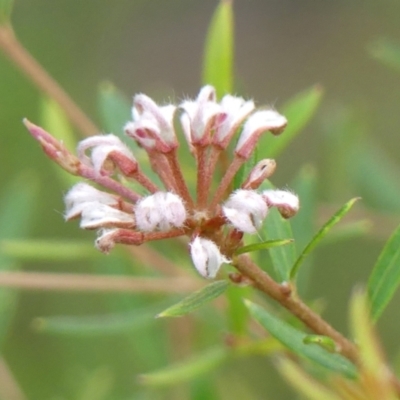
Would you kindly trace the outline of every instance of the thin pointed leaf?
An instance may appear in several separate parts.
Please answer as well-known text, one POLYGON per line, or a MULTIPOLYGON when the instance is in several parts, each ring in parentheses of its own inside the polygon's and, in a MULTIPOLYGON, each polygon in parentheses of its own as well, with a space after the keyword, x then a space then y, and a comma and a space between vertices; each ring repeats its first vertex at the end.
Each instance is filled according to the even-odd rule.
POLYGON ((145 326, 155 322, 154 315, 160 308, 160 304, 138 308, 131 312, 124 312, 93 316, 61 316, 41 317, 35 318, 32 322, 32 327, 36 332, 49 335, 87 337, 116 335, 130 333, 145 326))
POLYGON ((147 386, 169 386, 188 381, 215 370, 219 366, 228 358, 229 354, 228 350, 222 347, 216 347, 218 348, 211 349, 190 359, 167 367, 157 371, 139 376, 139 382, 147 386))
POLYGON ((288 126, 280 136, 266 135, 262 138, 262 148, 265 149, 265 156, 269 158, 276 158, 289 144, 304 128, 307 125, 314 115, 322 99, 323 91, 320 86, 316 85, 292 98, 288 103, 284 105, 280 111, 288 120, 288 126))
POLYGON ((332 231, 330 235, 325 239, 323 243, 324 245, 332 243, 335 243, 339 241, 343 241, 355 238, 364 236, 370 232, 373 226, 372 222, 367 219, 363 219, 365 220, 361 220, 345 224, 342 225, 336 229, 332 231))
POLYGON ((298 392, 304 395, 308 400, 342 400, 339 396, 322 385, 317 381, 307 374, 294 362, 287 358, 279 358, 277 365, 279 371, 284 377, 296 390, 298 392))
POLYGON ((277 239, 275 240, 268 240, 260 243, 256 243, 247 245, 240 248, 235 251, 235 255, 238 255, 250 252, 254 252, 256 251, 268 249, 279 246, 282 246, 293 242, 293 239, 277 239))
POLYGON ((368 283, 368 293, 371 305, 371 317, 373 321, 376 321, 380 316, 392 298, 400 283, 400 225, 386 243, 376 263, 370 276, 368 283))
POLYGON ((385 65, 399 72, 400 72, 400 43, 396 42, 383 38, 382 38, 373 42, 369 45, 367 49, 370 55, 381 62, 385 65))
POLYGON ((220 280, 212 283, 191 294, 183 299, 179 302, 168 308, 157 315, 157 317, 176 317, 184 315, 189 313, 200 307, 204 304, 216 298, 226 291, 230 282, 224 280, 220 280))
POLYGON ((126 136, 123 131, 124 125, 132 118, 131 113, 131 104, 119 90, 114 85, 109 82, 104 82, 99 86, 98 103, 102 124, 107 132, 112 133, 120 137, 121 140, 126 141, 126 136))
POLYGON ((204 84, 211 84, 216 88, 218 96, 223 96, 224 94, 231 93, 233 88, 233 18, 232 1, 221 0, 215 11, 210 24, 206 40, 203 67, 203 75, 202 80, 204 84))
POLYGON ((96 258, 99 254, 94 250, 93 245, 84 243, 80 241, 62 240, 4 240, 0 241, 0 252, 5 255, 21 261, 69 261, 86 260, 96 258))
POLYGON ((246 300, 246 304, 251 314, 269 333, 297 355, 304 357, 332 371, 339 372, 353 379, 356 375, 356 368, 352 363, 342 356, 338 354, 332 354, 317 345, 311 344, 305 344, 304 339, 309 335, 296 329, 290 325, 271 314, 260 306, 246 300))
POLYGON ((292 281, 295 277, 303 261, 311 252, 316 246, 326 235, 347 213, 351 209, 355 202, 359 200, 359 198, 354 198, 349 201, 336 212, 323 226, 312 239, 299 256, 294 264, 292 269, 290 273, 290 278, 292 281))

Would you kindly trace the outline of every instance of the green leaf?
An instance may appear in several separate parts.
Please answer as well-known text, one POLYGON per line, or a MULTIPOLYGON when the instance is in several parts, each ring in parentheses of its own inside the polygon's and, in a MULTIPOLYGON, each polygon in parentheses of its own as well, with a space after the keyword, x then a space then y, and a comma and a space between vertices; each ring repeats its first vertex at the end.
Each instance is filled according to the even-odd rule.
POLYGON ((30 240, 4 240, 0 241, 0 252, 5 255, 14 259, 22 261, 74 261, 91 259, 99 257, 99 253, 95 251, 92 244, 87 244, 80 241, 64 240, 30 240))
POLYGON ((374 267, 369 279, 367 288, 371 306, 371 317, 373 321, 376 321, 380 316, 390 301, 399 285, 400 281, 400 225, 392 235, 385 245, 374 267))
POLYGON ((0 0, 0 25, 3 24, 9 23, 10 21, 11 14, 13 7, 14 0, 0 0))
POLYGON ((297 95, 282 107, 281 113, 288 119, 288 125, 284 132, 280 135, 276 136, 270 134, 262 136, 261 143, 262 148, 264 149, 265 157, 274 158, 278 156, 289 144, 304 128, 307 125, 314 115, 321 102, 323 92, 320 86, 317 85, 297 95))
POLYGON ((35 318, 32 322, 32 327, 36 332, 45 334, 61 336, 75 336, 84 337, 117 335, 122 334, 131 333, 145 326, 155 322, 154 315, 160 308, 160 304, 137 308, 133 311, 129 312, 112 313, 103 315, 89 316, 61 316, 41 317, 35 318))
POLYGON ((208 30, 205 46, 203 69, 203 75, 202 80, 204 84, 210 84, 215 87, 219 97, 232 92, 233 86, 233 51, 234 46, 233 39, 233 18, 232 1, 222 0, 215 11, 208 30))
POLYGON ((337 243, 339 241, 345 241, 362 236, 364 236, 370 232, 373 226, 372 222, 367 219, 357 221, 353 222, 341 225, 341 226, 331 232, 331 234, 327 237, 323 243, 324 245, 333 243, 337 243))
POLYGON ((100 116, 102 120, 102 124, 107 132, 112 133, 120 137, 121 140, 126 141, 126 136, 123 131, 123 127, 128 121, 132 119, 131 112, 132 105, 130 103, 125 97, 114 85, 109 82, 104 82, 99 86, 98 101, 98 105, 100 112, 100 116))
POLYGON ((268 240, 260 243, 256 243, 247 245, 240 248, 235 251, 235 255, 238 255, 246 253, 251 252, 262 250, 269 249, 273 247, 282 246, 293 242, 293 239, 278 239, 276 240, 268 240))
POLYGON ((226 291, 227 287, 228 289, 229 282, 224 280, 212 282, 212 283, 191 294, 183 299, 179 302, 168 308, 157 315, 157 317, 176 317, 184 315, 189 313, 200 307, 204 304, 216 298, 226 291))
POLYGON ((304 249, 297 259, 292 268, 290 274, 290 278, 292 281, 295 277, 303 261, 311 252, 316 246, 326 235, 332 228, 335 225, 344 217, 354 204, 360 198, 354 198, 349 201, 336 212, 322 227, 312 239, 304 249))
POLYGON ((251 295, 252 288, 249 286, 229 285, 228 289, 226 292, 226 297, 228 301, 228 305, 226 313, 226 317, 228 322, 229 331, 236 335, 245 335, 247 328, 247 324, 249 317, 248 311, 243 302, 243 297, 251 295))
POLYGON ((399 72, 400 72, 400 43, 392 41, 385 38, 381 38, 370 43, 367 49, 370 55, 381 62, 385 65, 399 72))
POLYGON ((151 373, 140 375, 139 378, 140 383, 149 386, 168 386, 183 382, 189 381, 202 375, 213 371, 219 366, 228 358, 229 354, 228 350, 222 347, 218 347, 209 350, 201 354, 194 356, 190 359, 167 367, 151 373))
MULTIPOLYGON (((46 130, 59 140, 63 142, 67 149, 74 153, 76 148, 77 140, 75 136, 64 112, 58 104, 52 99, 47 97, 43 97, 41 103, 41 124, 45 130, 46 130)), ((60 179, 60 181, 68 187, 73 184, 77 183, 80 178, 69 174, 53 162, 53 166, 60 179)))
POLYGON ((341 373, 353 379, 356 375, 356 367, 349 361, 341 355, 330 353, 316 344, 305 344, 304 339, 309 335, 294 328, 290 325, 271 314, 261 307, 247 300, 246 304, 251 314, 269 333, 297 355, 304 357, 332 371, 341 373))
MULTIPOLYGON (((36 177, 30 174, 23 174, 13 181, 10 185, 5 187, 0 203, 0 240, 17 238, 27 234, 31 225, 34 209, 33 205, 38 189, 38 183, 36 177)), ((0 288, 0 351, 2 347, 16 308, 18 291, 6 288, 0 288)), ((12 258, 0 251, 0 271, 14 271, 19 269, 19 264, 12 258)))

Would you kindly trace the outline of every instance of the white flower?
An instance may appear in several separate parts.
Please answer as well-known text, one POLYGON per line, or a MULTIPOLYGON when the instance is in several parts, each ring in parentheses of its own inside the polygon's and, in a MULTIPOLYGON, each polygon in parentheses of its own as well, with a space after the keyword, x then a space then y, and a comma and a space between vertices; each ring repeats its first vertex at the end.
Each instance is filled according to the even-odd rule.
POLYGON ((264 132, 269 131, 275 134, 281 133, 287 124, 286 118, 273 110, 263 110, 261 111, 257 111, 248 118, 244 125, 243 130, 239 138, 235 151, 237 155, 245 159, 249 158, 257 143, 261 134, 264 132))
POLYGON ((205 85, 200 91, 196 100, 192 101, 185 101, 179 106, 184 112, 180 118, 183 131, 187 140, 190 145, 198 143, 202 141, 202 139, 207 140, 209 136, 211 127, 214 121, 214 118, 221 112, 221 108, 216 101, 216 96, 215 89, 209 85, 205 85))
POLYGON ((143 231, 149 232, 157 230, 166 231, 172 228, 179 228, 183 226, 187 217, 187 213, 182 199, 176 194, 169 192, 157 192, 140 200, 136 205, 134 210, 136 219, 136 224, 139 229, 143 231))
POLYGON ((260 228, 268 212, 268 207, 262 196, 255 191, 239 189, 233 193, 225 203, 222 209, 225 216, 234 227, 240 231, 253 234, 260 228))
POLYGON ((119 203, 116 197, 110 194, 99 190, 85 183, 78 183, 71 188, 65 196, 64 200, 66 207, 65 218, 67 221, 80 216, 87 203, 99 203, 104 204, 110 206, 115 206, 119 203))
POLYGON ((245 101, 243 98, 230 95, 225 95, 220 102, 221 108, 221 112, 224 118, 220 122, 213 137, 213 143, 218 145, 223 148, 227 146, 232 136, 240 125, 250 113, 254 110, 255 106, 253 100, 245 101))
POLYGON ((194 240, 190 244, 190 251, 192 260, 195 267, 198 272, 204 277, 208 279, 212 279, 216 277, 218 271, 223 263, 229 263, 230 261, 223 255, 221 253, 217 245, 212 241, 208 239, 196 236, 194 240))
POLYGON ((98 135, 90 137, 81 141, 80 142, 77 148, 78 157, 85 165, 92 165, 96 172, 99 173, 103 169, 107 170, 107 166, 106 162, 109 160, 110 154, 114 152, 122 155, 132 163, 132 165, 137 166, 137 161, 128 147, 116 136, 112 134, 106 135, 98 135), (90 159, 86 154, 87 149, 92 149, 90 159))
POLYGON ((299 200, 298 196, 289 191, 283 190, 266 190, 261 193, 267 203, 270 207, 274 206, 278 208, 279 211, 284 218, 289 218, 293 216, 298 212, 299 208, 299 200))
POLYGON ((178 143, 176 137, 173 122, 173 117, 177 106, 171 105, 159 106, 149 97, 143 94, 139 94, 134 97, 134 106, 132 111, 133 117, 133 122, 126 123, 125 130, 126 134, 132 137, 143 147, 148 150, 155 149, 162 152, 167 152, 177 147, 178 143))
POLYGON ((81 213, 81 218, 80 227, 83 229, 96 229, 108 227, 131 228, 135 227, 135 220, 133 214, 129 214, 101 203, 97 202, 89 202, 85 203, 81 213))

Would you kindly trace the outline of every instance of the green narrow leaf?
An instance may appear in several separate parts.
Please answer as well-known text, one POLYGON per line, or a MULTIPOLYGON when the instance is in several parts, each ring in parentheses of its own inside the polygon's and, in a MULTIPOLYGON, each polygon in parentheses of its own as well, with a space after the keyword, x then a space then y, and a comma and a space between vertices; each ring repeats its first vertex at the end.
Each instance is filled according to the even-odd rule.
POLYGON ((190 359, 167 367, 157 371, 139 376, 140 383, 149 386, 168 386, 194 379, 206 373, 210 373, 223 363, 228 358, 229 354, 228 350, 222 347, 218 347, 209 350, 190 359))
MULTIPOLYGON (((29 174, 24 174, 15 179, 10 185, 5 187, 3 194, 0 200, 0 240, 17 238, 26 235, 30 228, 34 210, 33 204, 38 190, 38 183, 36 177, 29 174)), ((6 288, 0 288, 0 351, 2 347, 15 311, 18 294, 18 290, 6 288)), ((0 251, 0 271, 14 271, 19 269, 19 264, 12 258, 0 251)))
POLYGON ((293 239, 278 239, 274 240, 268 240, 260 243, 256 243, 247 245, 240 248, 235 251, 235 255, 238 255, 246 253, 251 252, 268 249, 279 246, 282 246, 293 242, 293 239))
POLYGON ((61 316, 41 317, 35 318, 32 322, 32 327, 36 332, 50 335, 65 336, 76 336, 85 337, 117 335, 122 334, 131 333, 138 329, 155 322, 154 315, 160 308, 160 304, 149 306, 139 307, 132 311, 128 312, 112 313, 104 315, 90 316, 61 316))
MULTIPOLYGON (((293 236, 290 221, 282 217, 276 208, 271 208, 265 221, 263 226, 263 230, 259 233, 264 241, 269 240, 292 240, 293 236)), ((276 275, 281 282, 288 281, 290 270, 296 258, 296 252, 295 243, 291 242, 283 246, 274 247, 270 248, 268 252, 273 264, 276 275)), ((276 189, 268 180, 261 185, 266 189, 276 189)))
POLYGON ((276 158, 304 128, 307 125, 314 115, 322 99, 323 91, 320 86, 317 85, 297 95, 282 107, 281 113, 288 119, 288 126, 282 134, 278 136, 274 136, 269 134, 262 137, 261 142, 262 148, 265 149, 265 156, 271 158, 276 158))
POLYGON ((3 24, 9 23, 13 6, 14 1, 12 0, 0 0, 0 25, 3 24))
POLYGON ((98 105, 102 124, 107 132, 112 133, 120 137, 121 140, 126 141, 126 136, 123 131, 123 127, 128 121, 132 119, 131 112, 132 105, 118 89, 110 82, 104 82, 99 86, 98 97, 98 105))
POLYGON ((204 84, 210 84, 215 87, 219 97, 232 92, 233 86, 233 17, 232 2, 228 0, 221 0, 212 18, 207 35, 205 46, 203 69, 203 75, 202 80, 204 84))
POLYGON ((184 315, 189 313, 200 307, 204 304, 214 299, 219 296, 227 290, 229 282, 224 280, 220 280, 212 283, 191 294, 183 299, 179 302, 168 308, 157 315, 157 317, 176 317, 184 315))
POLYGON ((388 67, 400 72, 400 43, 392 41, 385 38, 382 38, 371 42, 367 48, 369 54, 374 58, 381 62, 388 67))
POLYGON ((355 202, 359 200, 359 198, 354 198, 349 201, 336 212, 323 226, 312 239, 304 249, 297 259, 292 268, 290 274, 290 278, 292 281, 295 277, 303 261, 311 252, 316 246, 326 235, 347 213, 351 209, 355 202))
MULTIPOLYGON (((45 130, 46 130, 59 140, 63 142, 67 149, 74 153, 76 148, 77 140, 75 136, 64 112, 56 102, 52 99, 47 97, 43 97, 41 103, 41 124, 45 130)), ((53 165, 60 179, 60 181, 68 187, 73 184, 77 183, 80 178, 69 174, 57 165, 53 163, 53 165)))
POLYGON ((345 224, 342 225, 333 231, 331 233, 325 240, 323 244, 335 243, 339 241, 343 241, 359 237, 368 234, 371 230, 373 225, 371 221, 367 219, 363 219, 365 220, 361 220, 345 224))
POLYGON ((251 296, 251 290, 252 290, 250 286, 244 287, 237 285, 230 285, 226 291, 226 295, 228 302, 227 317, 228 321, 229 331, 238 336, 246 334, 247 324, 248 319, 249 315, 248 311, 243 302, 243 297, 251 296))
POLYGON ((367 288, 371 306, 371 317, 373 321, 376 321, 380 316, 390 301, 399 285, 400 281, 400 225, 392 235, 385 245, 374 267, 369 279, 367 288))
POLYGON ((87 244, 80 241, 64 240, 4 240, 0 241, 0 252, 5 255, 14 259, 22 261, 73 261, 97 258, 100 255, 94 249, 92 244, 87 244))
POLYGON ((339 372, 353 379, 356 375, 356 367, 349 361, 341 355, 330 353, 316 344, 305 344, 304 339, 309 335, 294 328, 290 325, 271 314, 260 306, 246 300, 246 304, 251 314, 269 333, 297 355, 304 357, 332 371, 339 372))

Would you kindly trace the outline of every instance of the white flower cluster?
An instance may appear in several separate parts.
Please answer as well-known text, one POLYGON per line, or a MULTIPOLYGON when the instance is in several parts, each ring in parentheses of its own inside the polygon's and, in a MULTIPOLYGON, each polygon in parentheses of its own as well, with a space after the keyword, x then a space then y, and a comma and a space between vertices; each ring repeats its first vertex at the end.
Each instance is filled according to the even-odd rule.
POLYGON ((69 152, 63 145, 41 128, 25 120, 26 127, 42 145, 47 155, 68 171, 107 189, 103 192, 86 183, 78 183, 65 196, 65 220, 80 218, 81 229, 99 229, 96 245, 103 252, 109 252, 116 243, 136 245, 152 240, 157 240, 185 235, 190 238, 189 247, 193 263, 200 274, 207 278, 214 278, 222 263, 227 263, 234 249, 224 247, 223 238, 236 236, 234 245, 239 246, 243 233, 254 234, 259 230, 271 207, 276 207, 285 219, 293 216, 299 210, 299 200, 293 193, 283 190, 267 190, 260 193, 256 191, 264 180, 274 172, 276 165, 274 160, 266 159, 257 163, 239 189, 230 194, 229 189, 234 177, 241 165, 249 159, 262 133, 269 132, 278 136, 288 123, 285 118, 274 110, 256 110, 253 101, 226 94, 219 102, 213 86, 205 85, 194 100, 186 100, 177 106, 171 104, 160 106, 144 94, 135 95, 132 113, 133 120, 125 125, 125 133, 147 152, 152 169, 159 177, 165 188, 159 187, 141 171, 140 167, 130 148, 113 134, 98 135, 82 140, 77 147, 77 157, 69 152), (196 198, 192 197, 177 156, 178 140, 175 132, 174 119, 178 120, 197 165, 197 183, 196 198), (238 130, 241 130, 233 152, 233 158, 213 195, 209 193, 213 176, 218 164, 218 160, 238 130), (142 186, 146 196, 136 192, 124 183, 131 180, 142 186), (219 246, 225 248, 223 255, 219 246))

